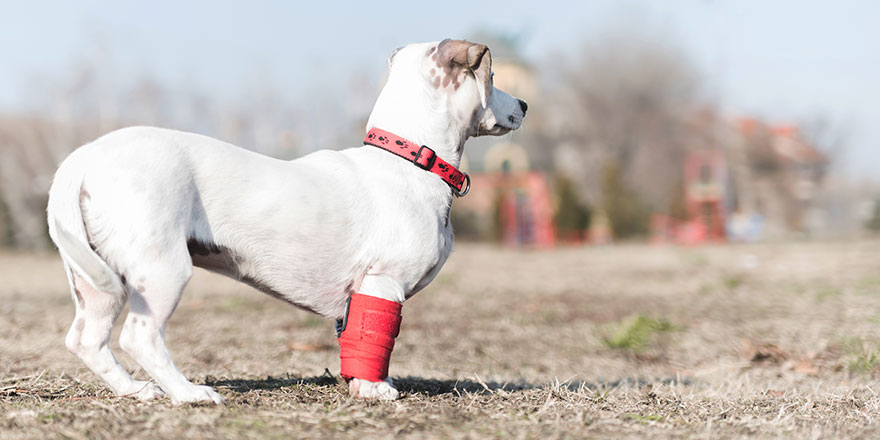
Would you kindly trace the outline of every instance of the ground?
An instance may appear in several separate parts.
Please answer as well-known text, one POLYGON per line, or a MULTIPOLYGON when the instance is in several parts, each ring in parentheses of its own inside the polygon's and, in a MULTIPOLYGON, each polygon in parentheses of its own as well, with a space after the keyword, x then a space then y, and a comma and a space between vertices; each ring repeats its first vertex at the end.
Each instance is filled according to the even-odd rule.
MULTIPOLYGON (((554 251, 513 251, 478 245, 460 245, 432 285, 405 304, 403 325, 389 369, 403 395, 396 403, 351 400, 338 376, 338 354, 332 323, 221 277, 197 271, 167 331, 168 344, 179 368, 196 383, 214 386, 226 399, 226 405, 171 405, 167 399, 146 403, 113 395, 63 345, 74 312, 57 256, 0 253, 0 438, 264 438, 297 437, 340 438, 486 438, 654 437, 691 438, 777 437, 796 438, 853 438, 874 436, 880 427, 880 330, 880 242, 748 245, 686 248, 639 245, 559 249, 554 251)), ((117 346, 118 322, 113 342, 118 358, 137 377, 147 377, 117 346)))

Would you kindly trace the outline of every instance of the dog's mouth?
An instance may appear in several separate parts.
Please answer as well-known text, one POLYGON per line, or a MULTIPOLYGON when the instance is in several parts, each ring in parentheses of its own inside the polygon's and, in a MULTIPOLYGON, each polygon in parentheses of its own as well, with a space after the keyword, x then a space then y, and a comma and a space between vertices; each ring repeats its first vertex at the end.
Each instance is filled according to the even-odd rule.
POLYGON ((502 135, 514 130, 519 129, 523 121, 520 119, 518 119, 511 115, 505 123, 498 122, 490 128, 483 133, 489 135, 502 135))
POLYGON ((497 124, 492 128, 493 134, 505 134, 509 132, 514 130, 516 128, 498 124, 497 124))
POLYGON ((488 126, 484 120, 483 123, 479 125, 478 136, 483 136, 487 135, 494 136, 500 136, 521 128, 524 117, 515 113, 508 115, 506 117, 497 119, 493 125, 488 126))
POLYGON ((500 124, 496 124, 489 128, 481 127, 481 128, 478 134, 480 136, 490 135, 491 136, 497 136, 505 134, 513 130, 513 128, 506 127, 500 124))

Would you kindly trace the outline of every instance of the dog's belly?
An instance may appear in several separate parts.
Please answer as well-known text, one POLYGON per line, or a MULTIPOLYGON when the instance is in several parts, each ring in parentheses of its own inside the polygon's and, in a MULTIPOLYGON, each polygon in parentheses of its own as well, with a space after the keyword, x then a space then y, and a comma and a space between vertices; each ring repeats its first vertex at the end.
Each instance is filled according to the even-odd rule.
POLYGON ((191 239, 187 245, 194 266, 223 275, 251 286, 262 292, 305 310, 325 316, 334 317, 343 313, 345 300, 352 292, 356 277, 352 275, 349 282, 340 282, 331 278, 316 277, 314 286, 306 286, 294 279, 285 278, 284 274, 273 273, 263 270, 252 261, 230 249, 212 244, 203 244, 191 239))
POLYGON ((242 275, 241 268, 244 263, 243 259, 234 255, 229 249, 223 248, 212 244, 208 245, 203 244, 191 238, 187 243, 187 247, 191 257, 193 265, 209 271, 221 274, 236 279, 242 279, 242 275))
POLYGON ((286 296, 266 285, 248 276, 241 273, 240 268, 241 261, 234 256, 227 250, 221 250, 218 252, 207 255, 195 254, 191 254, 193 265, 228 277, 244 283, 274 297, 285 301, 295 306, 311 312, 318 313, 308 305, 296 303, 286 296))

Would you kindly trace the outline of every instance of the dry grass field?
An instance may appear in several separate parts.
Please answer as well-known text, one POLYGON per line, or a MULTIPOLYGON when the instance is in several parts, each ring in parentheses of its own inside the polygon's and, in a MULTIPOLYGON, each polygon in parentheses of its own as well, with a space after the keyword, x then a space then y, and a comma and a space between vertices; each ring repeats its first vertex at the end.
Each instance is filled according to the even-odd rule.
MULTIPOLYGON (((552 252, 512 252, 486 246, 460 245, 434 284, 405 304, 403 326, 390 369, 403 398, 391 403, 350 400, 338 378, 337 350, 331 322, 296 309, 242 285, 200 271, 195 275, 166 335, 178 367, 195 382, 213 386, 228 400, 224 406, 190 405, 174 407, 166 399, 148 403, 112 396, 77 358, 67 352, 62 341, 74 314, 58 258, 52 255, 0 254, 0 438, 432 438, 580 438, 584 437, 677 438, 853 438, 877 436, 880 427, 880 242, 736 246, 693 248, 629 246, 560 249, 552 252)), ((116 355, 138 378, 145 375, 117 346, 116 355)))

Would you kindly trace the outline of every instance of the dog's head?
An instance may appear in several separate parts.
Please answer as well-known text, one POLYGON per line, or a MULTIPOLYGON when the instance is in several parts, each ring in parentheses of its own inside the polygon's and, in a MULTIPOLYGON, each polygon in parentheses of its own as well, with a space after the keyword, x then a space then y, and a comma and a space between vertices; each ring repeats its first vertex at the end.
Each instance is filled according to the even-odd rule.
MULTIPOLYGON (((527 103, 493 87, 492 57, 489 49, 484 45, 461 40, 446 39, 440 42, 411 44, 395 50, 388 59, 388 80, 379 99, 393 100, 400 105, 414 107, 420 103, 436 116, 444 115, 450 125, 463 131, 467 137, 487 135, 501 135, 521 127, 527 108, 527 103)), ((411 108, 407 111, 417 112, 417 108, 411 108)))

